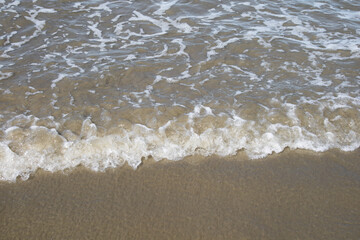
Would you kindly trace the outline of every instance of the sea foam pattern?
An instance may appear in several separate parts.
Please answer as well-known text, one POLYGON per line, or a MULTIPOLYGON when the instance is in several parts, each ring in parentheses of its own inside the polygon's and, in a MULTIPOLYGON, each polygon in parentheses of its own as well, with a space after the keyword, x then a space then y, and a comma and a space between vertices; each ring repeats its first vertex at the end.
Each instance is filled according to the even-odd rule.
POLYGON ((302 1, 273 1, 257 0, 242 2, 229 0, 215 1, 187 1, 183 0, 155 1, 34 1, 0 0, 0 180, 15 181, 18 176, 25 180, 39 168, 54 172, 82 165, 97 171, 127 163, 136 169, 145 158, 177 160, 196 154, 228 156, 244 150, 250 158, 261 158, 273 153, 279 153, 286 148, 310 150, 320 152, 335 148, 350 152, 360 147, 360 4, 356 1, 340 1, 327 0, 310 3, 302 1))

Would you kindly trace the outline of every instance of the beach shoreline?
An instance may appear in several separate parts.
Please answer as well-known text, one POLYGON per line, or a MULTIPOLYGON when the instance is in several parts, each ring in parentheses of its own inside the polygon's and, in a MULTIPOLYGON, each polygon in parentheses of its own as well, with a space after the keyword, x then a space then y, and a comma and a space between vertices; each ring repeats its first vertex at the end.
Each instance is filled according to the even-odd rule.
POLYGON ((343 152, 334 150, 323 153, 288 150, 280 154, 275 154, 259 160, 248 160, 241 153, 236 156, 224 158, 215 156, 207 157, 192 157, 177 162, 167 161, 154 162, 147 160, 136 171, 127 166, 107 170, 103 172, 96 172, 80 167, 65 174, 39 171, 27 181, 19 180, 15 183, 0 182, 0 235, 5 239, 195 239, 356 239, 360 234, 360 149, 352 152, 343 152))
POLYGON ((225 0, 186 1, 172 0, 163 1, 127 0, 92 1, 0 0, 0 239, 227 239, 306 239, 360 239, 360 17, 360 1, 281 1, 258 0, 245 1, 225 0))

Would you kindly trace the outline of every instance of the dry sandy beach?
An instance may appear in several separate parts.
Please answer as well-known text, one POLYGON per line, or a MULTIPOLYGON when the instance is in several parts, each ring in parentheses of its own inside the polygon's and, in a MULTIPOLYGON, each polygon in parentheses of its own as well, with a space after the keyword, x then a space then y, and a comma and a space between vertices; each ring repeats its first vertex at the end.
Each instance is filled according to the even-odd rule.
POLYGON ((149 160, 136 170, 126 166, 108 170, 103 173, 95 173, 80 167, 66 174, 39 171, 27 181, 19 180, 15 183, 0 182, 0 234, 2 239, 359 239, 360 232, 360 151, 348 152, 331 151, 323 153, 288 151, 259 160, 248 160, 240 153, 236 156, 227 158, 213 157, 204 158, 194 157, 176 162, 163 161, 155 163, 149 160))

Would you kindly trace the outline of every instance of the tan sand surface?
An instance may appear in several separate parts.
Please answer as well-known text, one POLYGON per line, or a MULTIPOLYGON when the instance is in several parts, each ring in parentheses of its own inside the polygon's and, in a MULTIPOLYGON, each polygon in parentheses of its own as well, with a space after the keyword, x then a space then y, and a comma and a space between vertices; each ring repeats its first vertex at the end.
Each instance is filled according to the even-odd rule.
POLYGON ((0 239, 360 239, 360 150, 349 153, 334 151, 318 154, 302 151, 287 151, 259 160, 247 160, 242 154, 229 158, 212 157, 204 158, 194 157, 176 162, 163 161, 158 163, 146 162, 135 171, 126 166, 100 173, 95 173, 80 167, 69 173, 49 173, 40 171, 28 181, 13 183, 0 182, 0 239))

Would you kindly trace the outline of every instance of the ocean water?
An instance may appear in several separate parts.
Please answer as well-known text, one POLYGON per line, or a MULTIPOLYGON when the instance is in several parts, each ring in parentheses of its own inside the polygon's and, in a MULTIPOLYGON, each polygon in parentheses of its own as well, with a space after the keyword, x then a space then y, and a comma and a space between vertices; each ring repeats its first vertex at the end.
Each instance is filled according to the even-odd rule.
POLYGON ((336 148, 346 152, 360 147, 360 2, 356 0, 287 1, 251 0, 247 1, 225 0, 180 0, 158 1, 133 0, 101 1, 0 0, 0 181, 14 181, 19 177, 25 180, 39 168, 48 171, 60 171, 82 165, 95 171, 127 164, 136 169, 143 160, 151 157, 157 161, 162 159, 179 160, 192 155, 211 155, 228 156, 243 150, 251 159, 261 158, 273 153, 280 153, 286 148, 321 152, 336 148))

